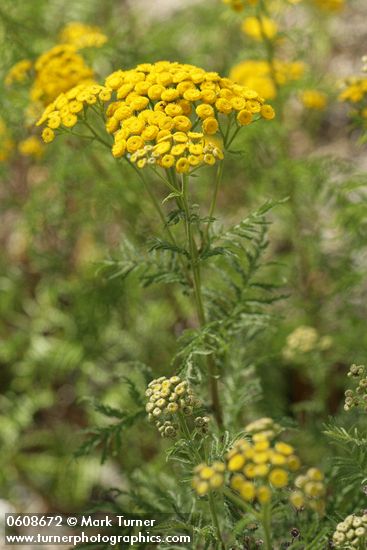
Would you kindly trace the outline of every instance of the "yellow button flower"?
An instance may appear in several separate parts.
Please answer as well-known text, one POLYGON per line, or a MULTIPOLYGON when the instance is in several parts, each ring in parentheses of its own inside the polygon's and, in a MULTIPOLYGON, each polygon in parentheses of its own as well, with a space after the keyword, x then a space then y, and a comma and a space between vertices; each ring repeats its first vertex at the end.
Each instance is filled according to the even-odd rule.
POLYGON ((269 481, 274 487, 278 488, 282 488, 288 485, 288 475, 286 471, 282 469, 278 468, 275 469, 270 472, 269 477, 269 481))

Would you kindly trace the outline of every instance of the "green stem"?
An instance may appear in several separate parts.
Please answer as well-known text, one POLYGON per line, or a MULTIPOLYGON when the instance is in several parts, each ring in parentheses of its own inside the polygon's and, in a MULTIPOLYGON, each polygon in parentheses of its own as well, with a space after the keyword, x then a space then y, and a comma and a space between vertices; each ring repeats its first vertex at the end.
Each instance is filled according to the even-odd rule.
POLYGON ((222 180, 223 174, 223 161, 220 161, 218 167, 215 183, 214 192, 211 203, 208 217, 209 217, 208 223, 207 224, 205 238, 207 242, 209 239, 209 234, 210 226, 212 222, 211 221, 213 217, 216 206, 218 194, 218 191, 222 180))
POLYGON ((225 545, 222 537, 219 523, 218 518, 216 511, 215 504, 212 492, 210 491, 208 496, 210 511, 212 519, 213 524, 217 534, 218 539, 220 544, 219 545, 222 550, 225 550, 225 545))
POLYGON ((279 85, 277 79, 275 66, 274 61, 274 46, 272 40, 267 36, 263 22, 262 13, 267 16, 267 12, 266 7, 262 0, 260 0, 259 7, 259 12, 256 16, 259 24, 261 36, 266 48, 267 60, 269 65, 271 77, 273 81, 276 90, 279 90, 279 85))
POLYGON ((225 487, 223 491, 226 497, 230 500, 237 506, 243 510, 244 512, 249 513, 257 518, 258 518, 258 515, 256 511, 252 508, 250 504, 249 504, 233 493, 230 489, 225 487))
POLYGON ((242 127, 237 127, 233 133, 229 141, 226 145, 227 150, 228 149, 232 143, 239 132, 241 128, 242 127))
POLYGON ((271 512, 270 508, 269 503, 265 503, 267 504, 263 504, 261 510, 260 519, 263 529, 264 534, 265 550, 272 550, 271 535, 271 512))
POLYGON ((197 464, 201 463, 202 459, 199 453, 196 448, 195 444, 192 438, 184 416, 181 412, 178 412, 177 415, 181 429, 183 433, 185 438, 190 444, 189 448, 193 453, 197 462, 197 464))
POLYGON ((94 129, 87 121, 85 118, 81 120, 82 121, 92 133, 95 138, 96 139, 102 144, 109 149, 111 149, 111 144, 103 139, 94 129))
MULTIPOLYGON (((196 308, 200 326, 204 327, 206 323, 206 319, 201 289, 201 279, 197 248, 195 242, 192 232, 192 226, 190 216, 190 210, 188 200, 188 177, 183 175, 182 182, 182 204, 185 214, 185 222, 186 236, 188 241, 191 267, 193 275, 193 282, 196 308)), ((215 364, 212 356, 208 355, 207 359, 208 372, 213 412, 219 428, 223 428, 223 422, 217 382, 215 364)))

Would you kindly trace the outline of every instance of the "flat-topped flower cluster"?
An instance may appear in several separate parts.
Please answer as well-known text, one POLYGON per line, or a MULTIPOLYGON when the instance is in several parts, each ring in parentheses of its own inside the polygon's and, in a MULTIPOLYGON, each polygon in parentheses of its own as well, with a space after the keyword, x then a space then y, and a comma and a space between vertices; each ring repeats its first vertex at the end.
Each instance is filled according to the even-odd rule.
POLYGON ((262 418, 244 427, 247 436, 236 441, 225 457, 225 463, 216 462, 211 466, 201 463, 194 471, 192 485, 197 495, 202 496, 225 485, 225 472, 229 476, 228 485, 237 496, 245 503, 264 505, 271 501, 277 491, 284 490, 287 497, 296 510, 306 507, 323 514, 325 505, 324 501, 325 491, 322 472, 316 468, 309 468, 305 474, 294 476, 301 469, 301 462, 293 446, 279 439, 281 428, 270 418, 262 418))
POLYGON ((271 120, 275 115, 274 111, 256 91, 235 83, 227 78, 221 78, 217 72, 208 72, 196 66, 175 62, 162 61, 152 64, 146 63, 129 70, 118 70, 107 77, 104 86, 95 85, 79 86, 61 95, 47 107, 38 124, 47 126, 43 132, 43 138, 47 143, 53 140, 56 129, 71 128, 87 115, 88 106, 97 104, 105 121, 106 132, 113 136, 112 153, 115 158, 125 157, 141 169, 147 164, 154 164, 167 169, 173 167, 179 173, 186 173, 202 164, 212 165, 223 158, 223 151, 230 142, 234 132, 260 118, 271 120))

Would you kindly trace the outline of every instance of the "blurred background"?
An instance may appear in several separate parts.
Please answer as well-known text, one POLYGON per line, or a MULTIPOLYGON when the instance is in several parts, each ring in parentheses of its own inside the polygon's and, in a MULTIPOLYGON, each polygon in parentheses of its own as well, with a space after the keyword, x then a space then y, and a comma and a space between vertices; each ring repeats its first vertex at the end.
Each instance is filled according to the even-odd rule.
MULTIPOLYGON (((232 11, 229 5, 217 0, 94 0, 2 0, 0 7, 1 72, 0 179, 0 271, 0 510, 76 512, 114 487, 124 488, 126 472, 133 472, 136 462, 153 462, 158 452, 155 433, 143 422, 122 436, 124 452, 118 452, 101 463, 101 440, 88 438, 95 428, 109 422, 96 411, 94 401, 113 407, 134 406, 133 397, 127 393, 124 376, 140 377, 140 365, 147 363, 155 375, 170 372, 170 360, 176 349, 178 336, 195 321, 189 303, 178 288, 142 287, 137 277, 126 280, 117 269, 122 246, 144 248, 159 223, 133 173, 119 169, 113 158, 96 146, 66 136, 45 147, 34 124, 45 99, 34 92, 35 75, 9 82, 8 72, 19 60, 36 60, 63 40, 62 31, 71 21, 96 26, 105 38, 78 52, 99 82, 114 70, 163 59, 192 63, 228 76, 237 67, 236 80, 266 88, 269 84, 256 63, 239 70, 239 63, 267 60, 265 44, 242 30, 246 12, 232 11), (82 452, 77 452, 84 441, 91 441, 82 452)), ((344 376, 351 363, 364 360, 366 345, 366 222, 365 189, 367 163, 360 130, 351 124, 348 108, 338 99, 345 78, 362 73, 361 57, 366 54, 366 0, 340 2, 309 0, 291 3, 274 0, 271 10, 280 32, 275 55, 285 62, 299 62, 296 76, 290 77, 268 96, 278 113, 274 123, 251 126, 238 141, 233 155, 226 163, 227 176, 219 198, 220 224, 236 223, 268 198, 289 200, 273 211, 268 253, 270 276, 288 297, 273 306, 274 318, 259 340, 243 349, 244 362, 255 369, 262 392, 254 408, 268 415, 296 419, 306 430, 299 439, 305 455, 316 461, 330 453, 315 428, 330 415, 342 414, 344 376)), ((212 181, 206 174, 194 192, 203 205, 212 181)), ((164 195, 157 183, 157 196, 164 195)))

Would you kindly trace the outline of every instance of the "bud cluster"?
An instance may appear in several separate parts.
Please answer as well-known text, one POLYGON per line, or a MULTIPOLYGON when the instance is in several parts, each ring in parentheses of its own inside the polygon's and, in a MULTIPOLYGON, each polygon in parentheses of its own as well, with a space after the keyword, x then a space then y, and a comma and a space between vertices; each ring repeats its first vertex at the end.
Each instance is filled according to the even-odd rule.
POLYGON ((326 489, 323 481, 324 477, 323 473, 317 468, 311 468, 303 475, 299 475, 295 480, 295 486, 297 489, 290 494, 290 501, 296 509, 300 509, 306 506, 319 513, 319 514, 323 514, 325 509, 325 500, 324 500, 326 489))
POLYGON ((333 535, 333 541, 336 548, 365 548, 367 543, 367 513, 362 516, 357 516, 353 514, 348 516, 336 526, 336 529, 333 535))
MULTIPOLYGON (((198 405, 198 401, 193 392, 187 380, 183 380, 178 376, 173 376, 169 378, 163 376, 153 380, 149 383, 145 394, 148 399, 146 406, 149 421, 154 422, 163 438, 175 438, 177 435, 179 423, 175 422, 175 415, 181 413, 187 417, 193 416, 195 407, 198 405)), ((208 432, 209 418, 205 416, 199 416, 194 419, 194 426, 203 434, 208 432)), ((176 415, 176 421, 180 419, 176 415)))
POLYGON ((344 409, 348 411, 355 407, 360 407, 367 411, 367 368, 363 365, 358 366, 353 364, 348 372, 348 376, 356 380, 359 383, 355 389, 349 389, 345 391, 345 400, 344 409))

